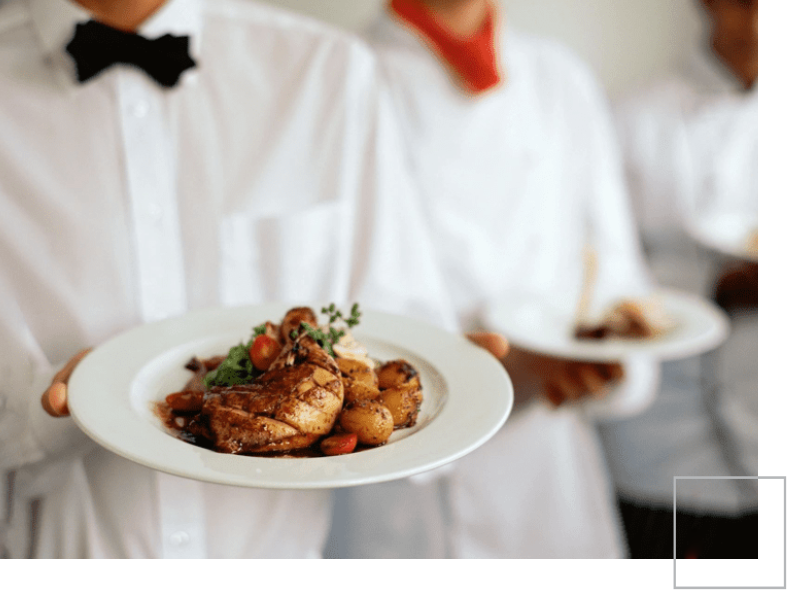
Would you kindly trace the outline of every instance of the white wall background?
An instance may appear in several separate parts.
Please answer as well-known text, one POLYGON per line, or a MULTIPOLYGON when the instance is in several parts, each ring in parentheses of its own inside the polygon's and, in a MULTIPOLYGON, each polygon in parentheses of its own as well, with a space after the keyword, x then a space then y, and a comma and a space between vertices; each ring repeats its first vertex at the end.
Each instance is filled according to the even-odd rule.
MULTIPOLYGON (((683 54, 704 42, 704 28, 698 0, 501 0, 513 28, 527 32, 559 39, 575 50, 594 68, 611 94, 615 96, 656 75, 669 71, 683 54)), ((260 0, 295 10, 352 30, 359 30, 369 23, 382 8, 386 0, 260 0)))

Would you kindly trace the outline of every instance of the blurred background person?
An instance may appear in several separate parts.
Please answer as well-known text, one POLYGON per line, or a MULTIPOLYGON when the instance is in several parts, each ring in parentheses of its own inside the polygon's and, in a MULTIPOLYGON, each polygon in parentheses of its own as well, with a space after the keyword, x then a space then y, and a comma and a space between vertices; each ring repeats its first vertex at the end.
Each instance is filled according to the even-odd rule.
MULTIPOLYGON (((505 23, 499 4, 485 0, 393 0, 368 35, 390 84, 452 299, 465 330, 483 327, 485 310, 503 300, 517 299, 524 305, 557 310, 571 322, 583 291, 588 247, 593 251, 597 267, 592 306, 598 309, 620 297, 642 295, 650 289, 625 195, 623 172, 604 93, 587 66, 556 42, 515 33, 505 23)), ((570 361, 515 348, 505 362, 515 383, 517 407, 500 434, 442 474, 341 492, 331 556, 342 557, 570 558, 621 557, 626 553, 617 520, 614 497, 594 423, 595 419, 632 414, 647 405, 655 385, 656 366, 645 358, 622 365, 570 361)))
MULTIPOLYGON (((757 360, 758 52, 758 0, 697 0, 698 9, 708 26, 701 43, 676 74, 653 83, 619 102, 617 114, 630 189, 651 267, 661 283, 715 299, 730 315, 733 331, 721 348, 698 358, 664 364, 661 390, 654 405, 634 419, 603 426, 602 433, 620 499, 632 558, 671 558, 673 554, 673 476, 757 476, 758 409, 757 360), (729 256, 707 246, 717 242, 740 255, 729 256)), ((756 480, 709 480, 677 480, 678 537, 677 557, 724 558, 757 557, 757 489, 756 480)))
POLYGON ((247 0, 14 0, 0 8, 0 437, 0 470, 15 470, 13 504, 3 501, 3 525, 10 524, 5 552, 13 557, 231 557, 319 557, 329 525, 329 492, 249 489, 194 481, 159 472, 122 458, 87 439, 68 415, 67 379, 86 349, 136 325, 202 308, 274 301, 360 303, 363 308, 408 313, 447 327, 455 325, 444 296, 393 117, 369 49, 352 36, 319 23, 247 0))

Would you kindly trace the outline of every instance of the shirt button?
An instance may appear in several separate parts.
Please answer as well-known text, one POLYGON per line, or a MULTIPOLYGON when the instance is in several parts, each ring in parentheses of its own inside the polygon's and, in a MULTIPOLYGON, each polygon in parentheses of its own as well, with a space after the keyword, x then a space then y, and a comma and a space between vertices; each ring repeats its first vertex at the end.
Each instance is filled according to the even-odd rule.
POLYGON ((139 101, 134 105, 132 109, 132 113, 135 117, 140 118, 144 117, 148 113, 149 109, 149 104, 143 101, 139 101))
POLYGON ((189 534, 184 531, 181 531, 174 533, 170 536, 169 540, 171 544, 177 547, 183 546, 187 544, 190 540, 189 534))

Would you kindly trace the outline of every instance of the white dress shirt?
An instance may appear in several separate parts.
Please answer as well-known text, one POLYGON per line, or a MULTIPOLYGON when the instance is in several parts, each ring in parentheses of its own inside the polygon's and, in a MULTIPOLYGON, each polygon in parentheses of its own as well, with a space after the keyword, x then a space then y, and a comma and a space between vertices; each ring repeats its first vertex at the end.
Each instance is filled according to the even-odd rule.
MULTIPOLYGON (((474 97, 459 90, 439 59, 418 36, 387 13, 369 35, 392 87, 451 295, 467 330, 481 325, 485 307, 500 298, 552 306, 570 317, 576 309, 583 279, 583 247, 592 245, 600 263, 594 307, 598 310, 619 296, 643 294, 649 288, 624 190, 613 128, 601 89, 586 67, 562 48, 551 42, 520 36, 503 27, 499 33, 499 55, 505 80, 501 87, 474 97)), ((630 414, 650 403, 657 367, 643 359, 627 363, 628 381, 604 402, 578 404, 555 411, 540 401, 513 417, 492 440, 454 465, 446 480, 416 483, 403 481, 349 491, 349 518, 358 518, 356 527, 344 527, 351 557, 614 557, 623 555, 613 496, 592 417, 630 414)))
MULTIPOLYGON (((692 239, 691 227, 715 215, 733 216, 757 229, 758 99, 757 88, 747 92, 709 49, 697 52, 676 75, 654 82, 621 101, 616 110, 633 202, 655 276, 661 283, 710 297, 722 265, 732 261, 692 239)), ((673 476, 757 476, 757 311, 732 315, 730 338, 718 349, 702 357, 663 364, 662 386, 654 404, 647 411, 633 419, 603 426, 602 435, 619 494, 628 500, 669 508, 673 506, 673 476)), ((677 480, 676 503, 679 508, 694 511, 731 513, 755 507, 758 493, 749 480, 710 480, 677 480)))
POLYGON ((439 280, 390 107, 379 83, 373 56, 358 40, 315 22, 245 0, 171 0, 140 27, 140 34, 153 38, 166 33, 190 35, 190 50, 199 67, 186 72, 175 90, 164 90, 136 67, 117 65, 84 84, 75 82, 74 67, 64 48, 77 25, 90 15, 67 0, 24 0, 0 9, 0 418, 0 470, 16 469, 17 498, 8 544, 14 556, 61 557, 318 557, 328 528, 329 493, 252 490, 200 483, 159 473, 122 459, 89 441, 70 420, 49 418, 40 407, 40 396, 60 364, 84 347, 96 346, 124 329, 198 308, 269 301, 361 303, 362 308, 405 312, 451 329, 454 325, 439 280), (34 517, 36 538, 30 539, 30 522, 34 517))

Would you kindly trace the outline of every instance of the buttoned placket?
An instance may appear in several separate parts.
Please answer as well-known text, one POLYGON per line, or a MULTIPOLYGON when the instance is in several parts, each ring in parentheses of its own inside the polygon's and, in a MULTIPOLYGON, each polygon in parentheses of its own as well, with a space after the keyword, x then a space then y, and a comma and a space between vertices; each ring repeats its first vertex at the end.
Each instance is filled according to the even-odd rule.
POLYGON ((201 486, 198 482, 174 476, 166 473, 156 472, 157 497, 159 505, 159 522, 161 538, 161 557, 166 559, 181 558, 205 559, 207 555, 206 550, 206 537, 204 511, 204 500, 201 486))
POLYGON ((175 151, 165 118, 164 103, 167 97, 139 72, 125 68, 117 71, 118 93, 124 150, 126 181, 134 236, 138 278, 138 298, 143 319, 147 322, 158 320, 187 311, 177 200, 175 151))
MULTIPOLYGON (((177 196, 177 169, 176 152, 166 116, 166 102, 170 97, 140 72, 130 68, 119 67, 109 74, 116 76, 119 114, 123 141, 128 205, 134 239, 139 304, 142 320, 149 322, 184 313, 187 308, 183 258, 177 196)), ((200 483, 159 472, 155 472, 155 486, 158 505, 160 542, 162 558, 205 558, 204 507, 200 483)))

